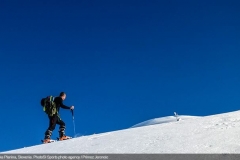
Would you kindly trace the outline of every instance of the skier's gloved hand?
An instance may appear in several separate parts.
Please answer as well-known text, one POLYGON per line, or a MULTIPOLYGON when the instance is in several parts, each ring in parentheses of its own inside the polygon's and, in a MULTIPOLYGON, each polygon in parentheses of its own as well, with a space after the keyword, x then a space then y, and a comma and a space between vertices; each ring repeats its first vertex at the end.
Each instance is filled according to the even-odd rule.
POLYGON ((74 108, 74 106, 72 106, 71 105, 70 110, 73 110, 74 108))

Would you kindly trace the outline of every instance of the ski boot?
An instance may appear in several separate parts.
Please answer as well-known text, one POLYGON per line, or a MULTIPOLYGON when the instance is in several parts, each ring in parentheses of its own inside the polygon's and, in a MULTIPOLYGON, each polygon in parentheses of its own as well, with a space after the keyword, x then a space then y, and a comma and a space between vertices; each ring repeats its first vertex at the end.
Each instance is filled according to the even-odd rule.
POLYGON ((71 139, 73 137, 71 137, 64 135, 62 136, 58 138, 56 138, 60 141, 71 139))

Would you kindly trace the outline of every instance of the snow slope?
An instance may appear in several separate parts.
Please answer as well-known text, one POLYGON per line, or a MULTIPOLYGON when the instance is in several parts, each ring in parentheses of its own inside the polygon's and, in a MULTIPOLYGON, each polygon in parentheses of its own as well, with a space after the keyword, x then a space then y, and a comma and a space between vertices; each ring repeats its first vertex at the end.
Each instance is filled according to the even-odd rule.
POLYGON ((65 141, 48 144, 43 144, 26 148, 4 152, 7 153, 90 153, 162 153, 240 153, 240 111, 202 117, 197 117, 169 123, 164 123, 153 125, 134 128, 99 134, 88 136, 84 136, 65 141))

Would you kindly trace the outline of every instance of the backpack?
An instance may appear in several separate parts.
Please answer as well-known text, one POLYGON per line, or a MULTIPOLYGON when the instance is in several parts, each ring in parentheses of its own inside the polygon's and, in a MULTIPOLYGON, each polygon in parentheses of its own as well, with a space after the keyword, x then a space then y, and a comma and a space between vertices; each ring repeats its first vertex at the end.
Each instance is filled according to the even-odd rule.
POLYGON ((52 96, 47 96, 46 98, 42 98, 41 101, 41 105, 43 108, 43 110, 47 115, 52 116, 57 113, 56 105, 54 101, 54 97, 52 96))

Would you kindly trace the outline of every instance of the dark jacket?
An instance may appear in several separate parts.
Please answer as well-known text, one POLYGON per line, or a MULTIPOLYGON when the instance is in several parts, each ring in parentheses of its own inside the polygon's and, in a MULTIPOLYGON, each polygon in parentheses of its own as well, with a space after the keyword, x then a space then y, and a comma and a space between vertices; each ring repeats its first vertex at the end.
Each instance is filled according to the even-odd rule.
POLYGON ((65 109, 69 109, 71 108, 63 104, 63 101, 61 97, 56 97, 55 96, 54 101, 56 105, 57 112, 59 112, 60 107, 65 109))

